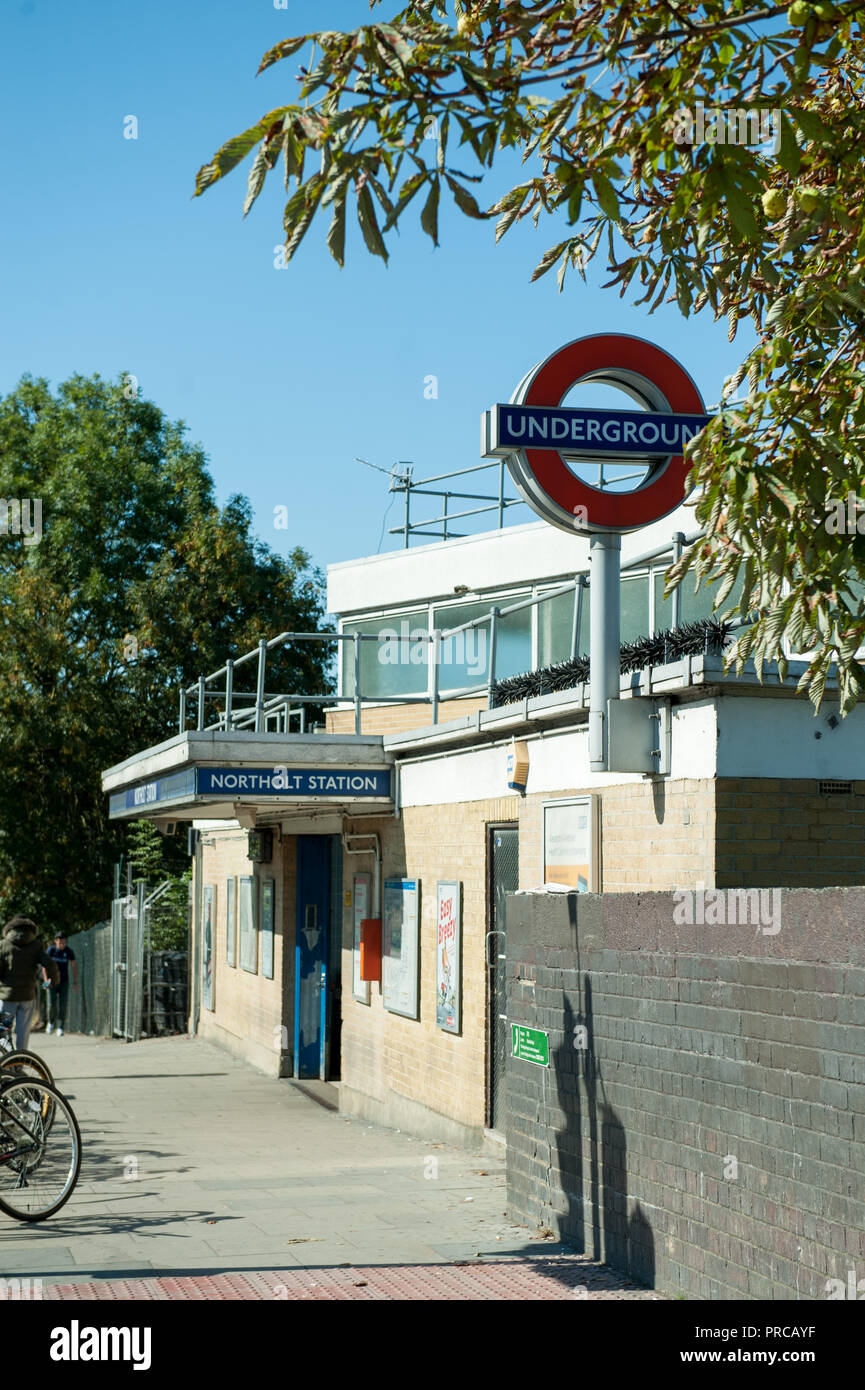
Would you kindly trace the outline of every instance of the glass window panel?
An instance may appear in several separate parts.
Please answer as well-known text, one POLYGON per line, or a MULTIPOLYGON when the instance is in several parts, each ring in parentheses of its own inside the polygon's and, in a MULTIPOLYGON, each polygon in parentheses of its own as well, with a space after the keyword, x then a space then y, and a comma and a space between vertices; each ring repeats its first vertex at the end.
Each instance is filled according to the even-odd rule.
MULTIPOLYGON (((691 574, 687 574, 681 587, 681 608, 682 622, 690 622, 720 616, 713 610, 713 604, 719 590, 719 583, 702 584, 698 591, 694 593, 695 577, 691 574)), ((655 592, 655 632, 662 632, 672 627, 672 597, 663 600, 664 576, 663 571, 656 571, 654 576, 655 592)), ((721 608, 726 611, 737 606, 742 592, 741 573, 721 608)))
MULTIPOLYGON (((572 629, 574 610, 574 595, 566 593, 541 603, 538 608, 539 666, 542 668, 571 659, 572 629)), ((590 606, 589 591, 587 587, 583 589, 583 599, 576 653, 577 656, 588 654, 590 641, 590 606)))
MULTIPOLYGON (((422 609, 407 614, 387 615, 374 619, 344 624, 343 632, 376 635, 386 639, 377 643, 365 641, 360 644, 361 692, 364 698, 388 697, 426 693, 428 682, 428 643, 424 641, 410 641, 411 637, 418 635, 425 636, 428 631, 427 609, 422 609)), ((355 694, 354 671, 354 644, 343 641, 341 694, 350 698, 355 694)))
MULTIPOLYGON (((442 641, 440 690, 457 689, 482 684, 488 679, 489 623, 442 641)), ((498 627, 495 674, 498 680, 532 669, 531 608, 525 608, 499 619, 498 627)), ((494 600, 438 607, 434 611, 434 626, 444 630, 488 615, 494 600)), ((498 600, 496 606, 503 607, 520 600, 513 597, 498 600)))
POLYGON ((621 583, 621 643, 627 643, 648 635, 649 621, 648 596, 648 575, 632 577, 623 577, 621 583))

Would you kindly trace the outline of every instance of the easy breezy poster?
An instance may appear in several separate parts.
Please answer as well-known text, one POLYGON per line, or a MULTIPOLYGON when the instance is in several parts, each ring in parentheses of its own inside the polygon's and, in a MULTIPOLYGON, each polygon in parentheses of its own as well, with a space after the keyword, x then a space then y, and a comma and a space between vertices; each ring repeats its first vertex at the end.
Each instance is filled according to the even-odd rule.
POLYGON ((439 882, 437 886, 436 925, 436 1024, 443 1030, 457 1034, 460 1030, 460 910, 461 886, 459 882, 439 882))

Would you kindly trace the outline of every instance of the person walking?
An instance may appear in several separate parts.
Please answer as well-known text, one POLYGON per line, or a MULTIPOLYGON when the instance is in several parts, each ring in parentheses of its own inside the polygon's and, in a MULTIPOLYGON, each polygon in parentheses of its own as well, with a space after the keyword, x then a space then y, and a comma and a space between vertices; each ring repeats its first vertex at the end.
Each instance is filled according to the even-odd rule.
POLYGON ((54 937, 54 945, 48 948, 46 953, 54 962, 58 969, 60 978, 57 984, 50 984, 48 994, 48 1012, 46 1032, 50 1034, 56 1028, 57 1036, 62 1036, 64 1031, 66 1015, 70 967, 72 972, 73 989, 78 992, 78 967, 73 950, 67 946, 67 937, 61 933, 54 937))
POLYGON ((17 1050, 27 1049, 34 1008, 37 999, 39 967, 43 967, 53 985, 59 984, 60 974, 58 967, 48 954, 43 950, 37 927, 32 920, 18 916, 7 922, 0 936, 0 1010, 14 1018, 17 1050))

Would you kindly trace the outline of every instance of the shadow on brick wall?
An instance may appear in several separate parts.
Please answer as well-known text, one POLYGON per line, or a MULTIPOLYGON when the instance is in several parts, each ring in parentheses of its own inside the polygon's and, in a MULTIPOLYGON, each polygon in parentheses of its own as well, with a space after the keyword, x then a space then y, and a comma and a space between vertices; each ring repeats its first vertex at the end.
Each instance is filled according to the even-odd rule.
POLYGON ((627 1273, 633 1279, 652 1288, 655 1282, 655 1254, 652 1227, 637 1201, 628 1212, 627 1147, 624 1128, 606 1098, 603 1077, 593 1049, 592 985, 586 973, 576 1007, 566 995, 564 1002, 564 1040, 552 1055, 560 1111, 565 1121, 553 1138, 560 1184, 569 1208, 558 1216, 560 1238, 597 1260, 627 1273))

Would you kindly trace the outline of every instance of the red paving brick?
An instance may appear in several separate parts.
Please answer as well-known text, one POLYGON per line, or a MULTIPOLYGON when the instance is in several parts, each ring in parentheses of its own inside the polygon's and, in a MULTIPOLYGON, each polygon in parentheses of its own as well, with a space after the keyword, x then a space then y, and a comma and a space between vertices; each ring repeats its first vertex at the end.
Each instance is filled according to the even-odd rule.
POLYGON ((408 1301, 413 1300, 503 1301, 597 1299, 659 1299, 659 1295, 568 1257, 560 1259, 506 1259, 465 1264, 391 1265, 310 1268, 260 1272, 247 1271, 215 1275, 142 1277, 63 1284, 51 1283, 44 1288, 44 1298, 57 1301, 124 1300, 165 1301, 316 1300, 408 1301))

